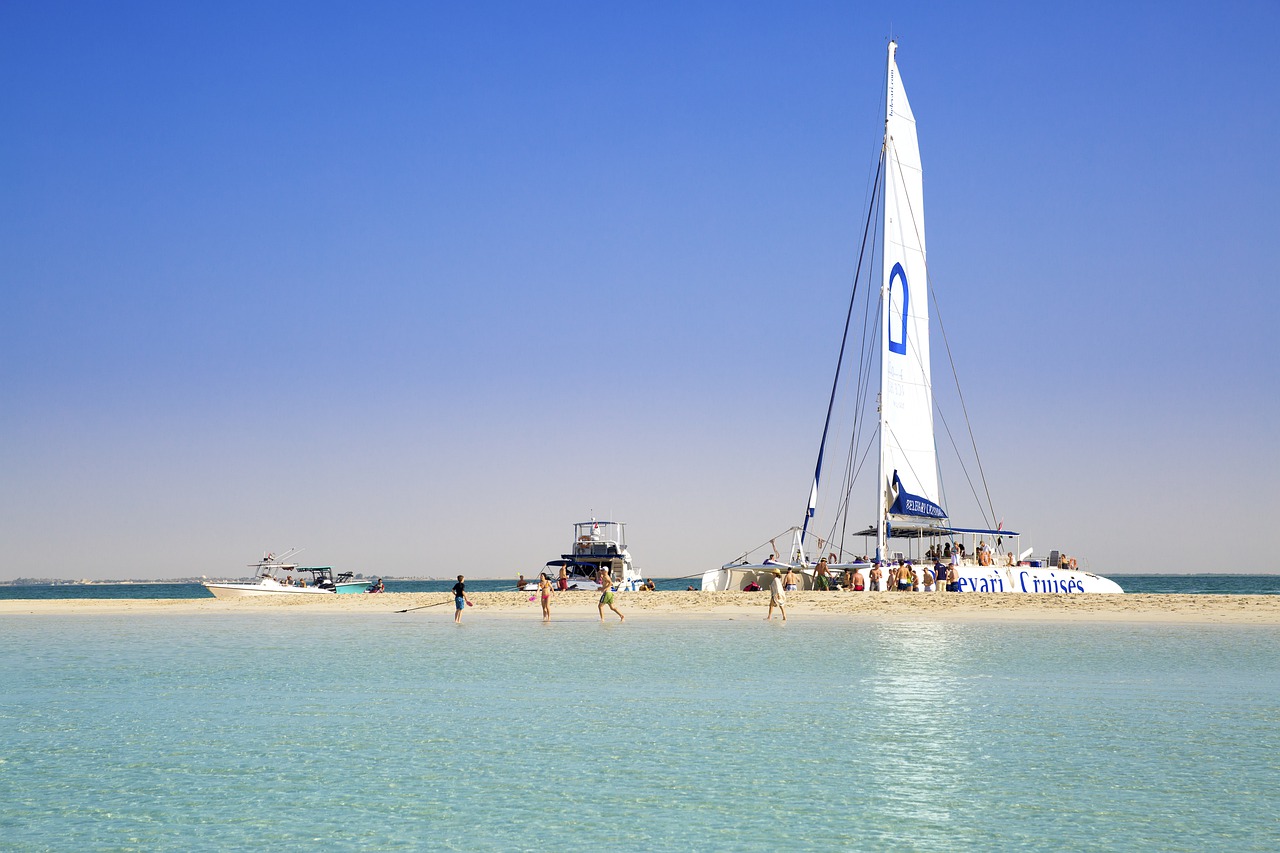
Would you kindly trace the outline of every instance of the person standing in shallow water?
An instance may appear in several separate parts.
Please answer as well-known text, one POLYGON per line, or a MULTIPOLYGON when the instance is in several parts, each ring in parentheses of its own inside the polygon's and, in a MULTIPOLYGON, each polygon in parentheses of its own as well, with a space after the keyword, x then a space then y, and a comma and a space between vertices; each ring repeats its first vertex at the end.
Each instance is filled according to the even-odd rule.
POLYGON ((457 575, 457 581, 452 589, 455 599, 455 615, 454 619, 455 623, 461 623, 462 613, 464 608, 471 605, 471 603, 465 594, 465 584, 463 575, 457 575))
POLYGON ((614 604, 615 594, 612 589, 613 583, 609 570, 602 566, 598 574, 597 579, 601 589, 601 596, 598 603, 598 608, 601 622, 604 622, 604 609, 606 605, 619 616, 620 622, 626 619, 614 604))
POLYGON ((768 612, 766 617, 766 621, 770 621, 774 607, 777 606, 781 614, 783 623, 787 620, 785 609, 786 597, 780 570, 774 569, 772 573, 773 575, 770 587, 770 599, 768 612))
POLYGON ((548 575, 544 572, 540 576, 538 587, 543 617, 543 621, 549 621, 550 617, 549 603, 553 588, 553 586, 548 575))

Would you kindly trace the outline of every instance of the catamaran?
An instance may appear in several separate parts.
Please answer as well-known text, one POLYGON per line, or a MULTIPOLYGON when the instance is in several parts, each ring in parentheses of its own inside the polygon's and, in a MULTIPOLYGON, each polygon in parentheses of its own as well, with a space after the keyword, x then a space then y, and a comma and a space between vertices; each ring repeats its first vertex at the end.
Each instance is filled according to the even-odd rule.
MULTIPOLYGON (((754 581, 764 586, 775 567, 793 567, 805 587, 812 585, 816 575, 829 573, 837 580, 842 572, 914 562, 957 570, 953 591, 1052 593, 1123 593, 1117 583, 1079 568, 1074 559, 1056 550, 1038 559, 1032 548, 1022 549, 1020 533, 1005 529, 987 498, 983 525, 963 526, 953 523, 945 506, 935 438, 935 398, 930 368, 929 273, 926 260, 922 172, 915 120, 896 63, 897 43, 889 42, 885 90, 885 127, 859 261, 803 523, 772 539, 770 558, 760 563, 750 558, 765 545, 703 575, 703 590, 737 590, 754 581), (843 486, 837 497, 835 519, 825 536, 818 535, 816 520, 823 466, 863 268, 869 250, 868 288, 879 279, 879 298, 875 306, 865 297, 867 316, 854 407, 870 411, 869 385, 878 359, 879 387, 875 418, 855 413, 843 486), (877 521, 860 530, 847 528, 853 484, 874 443, 878 445, 877 521), (862 538, 866 543, 860 556, 845 547, 847 538, 862 538), (790 534, 786 556, 780 554, 776 540, 790 534)), ((979 485, 988 493, 984 474, 979 485)))

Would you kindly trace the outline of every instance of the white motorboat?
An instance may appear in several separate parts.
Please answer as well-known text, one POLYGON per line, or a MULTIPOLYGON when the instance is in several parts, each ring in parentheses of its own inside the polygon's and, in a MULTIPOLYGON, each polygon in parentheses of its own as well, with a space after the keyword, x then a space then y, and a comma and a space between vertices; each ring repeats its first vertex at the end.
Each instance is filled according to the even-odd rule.
POLYGON ((354 579, 352 573, 341 573, 335 576, 333 568, 328 566, 306 567, 287 561, 302 549, 294 549, 278 557, 269 552, 260 560, 248 566, 256 571, 254 580, 247 582, 207 582, 203 584, 216 598, 231 598, 267 595, 330 595, 342 593, 362 593, 369 590, 370 581, 354 579))
MULTIPOLYGON (((642 575, 634 566, 626 543, 624 522, 591 520, 574 524, 574 539, 569 552, 562 555, 560 559, 548 561, 542 571, 548 574, 553 583, 560 589, 579 589, 599 591, 600 586, 596 579, 602 567, 607 567, 614 582, 614 591, 636 591, 643 581, 642 575)), ((537 578, 523 586, 526 591, 537 590, 537 578)))
MULTIPOLYGON (((935 397, 930 368, 930 275, 926 260, 922 173, 915 118, 902 85, 896 61, 897 43, 889 42, 885 90, 885 127, 859 260, 803 524, 788 531, 793 539, 784 558, 775 550, 767 562, 753 558, 774 540, 703 575, 703 590, 734 590, 754 581, 764 586, 775 568, 795 567, 810 586, 818 560, 825 560, 831 575, 838 579, 845 569, 860 567, 865 578, 875 563, 897 565, 899 560, 933 564, 942 554, 958 573, 954 591, 1052 593, 1122 593, 1119 584, 1079 568, 1074 559, 1055 551, 1038 559, 1031 548, 1022 549, 1020 534, 1005 528, 992 505, 981 463, 958 465, 972 494, 986 493, 986 504, 977 503, 984 524, 961 526, 951 520, 942 486, 934 431, 935 397), (818 535, 819 488, 836 402, 852 398, 853 414, 846 439, 849 456, 824 537, 818 535), (876 522, 862 529, 847 524, 858 473, 878 441, 878 478, 865 493, 876 498, 876 522), (849 350, 858 352, 853 393, 838 397, 842 372, 864 269, 866 274, 864 340, 849 350), (846 548, 846 534, 865 541, 860 555, 846 548), (878 360, 879 394, 871 385, 878 360), (879 301, 868 298, 878 284, 879 301)), ((950 425, 939 409, 946 436, 961 457, 950 425)), ((969 419, 957 383, 956 393, 966 427, 969 419)), ((977 453, 971 430, 967 438, 977 453)))

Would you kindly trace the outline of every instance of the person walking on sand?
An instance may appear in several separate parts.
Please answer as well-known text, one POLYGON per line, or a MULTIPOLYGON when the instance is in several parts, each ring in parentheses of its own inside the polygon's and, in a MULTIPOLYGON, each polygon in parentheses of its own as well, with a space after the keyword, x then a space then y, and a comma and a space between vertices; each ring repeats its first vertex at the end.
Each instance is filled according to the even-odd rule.
POLYGON ((775 606, 777 606, 781 614, 783 623, 787 620, 785 609, 786 599, 786 595, 780 570, 774 569, 772 573, 773 577, 770 587, 770 598, 768 612, 766 617, 766 621, 771 621, 772 613, 775 606))
POLYGON ((463 609, 472 604, 465 594, 465 584, 463 575, 457 575, 457 582, 452 589, 455 599, 455 614, 454 619, 455 623, 461 623, 463 609))
POLYGON ((600 616, 600 621, 604 622, 604 609, 606 605, 619 616, 620 622, 626 619, 614 604, 615 594, 612 588, 613 582, 608 568, 602 566, 597 577, 598 582, 601 588, 601 596, 598 603, 598 609, 600 616))
POLYGON ((549 621, 550 617, 549 601, 553 590, 553 586, 548 576, 545 572, 540 574, 538 589, 543 617, 544 622, 549 621))

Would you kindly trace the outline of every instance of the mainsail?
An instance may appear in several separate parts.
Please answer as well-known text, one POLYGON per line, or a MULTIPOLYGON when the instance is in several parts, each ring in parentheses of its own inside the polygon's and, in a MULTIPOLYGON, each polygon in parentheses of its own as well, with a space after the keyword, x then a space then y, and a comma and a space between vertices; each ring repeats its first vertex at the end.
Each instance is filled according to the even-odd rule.
MULTIPOLYGON (((913 115, 896 66, 896 43, 890 42, 888 58, 885 135, 884 139, 882 324, 881 328, 880 469, 883 492, 895 487, 936 505, 940 503, 934 436, 929 344, 928 295, 921 164, 913 115)), ((892 499, 881 508, 893 513, 892 499)), ((934 511, 920 514, 937 517, 934 511)))

